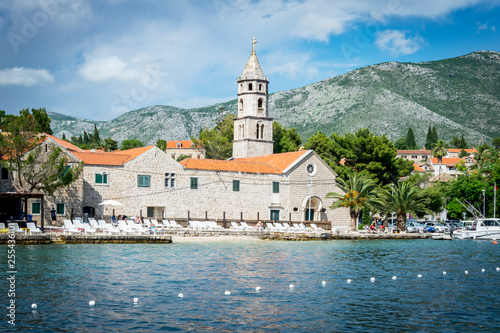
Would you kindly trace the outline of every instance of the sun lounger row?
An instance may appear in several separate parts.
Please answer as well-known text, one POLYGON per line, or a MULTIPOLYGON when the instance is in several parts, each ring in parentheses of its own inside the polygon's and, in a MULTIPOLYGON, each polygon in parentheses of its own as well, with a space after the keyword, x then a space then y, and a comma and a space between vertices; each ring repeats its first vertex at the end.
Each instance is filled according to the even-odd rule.
POLYGON ((267 222, 265 230, 267 231, 284 232, 321 232, 325 231, 325 229, 317 227, 316 224, 312 223, 311 222, 310 227, 306 227, 303 223, 294 223, 291 227, 289 223, 285 222, 282 223, 278 222, 271 223, 267 222))
MULTIPOLYGON (((37 227, 36 227, 35 223, 31 222, 27 222, 26 225, 27 228, 20 228, 18 223, 14 222, 11 222, 7 224, 7 228, 12 229, 14 229, 15 234, 16 233, 25 233, 34 234, 41 233, 41 230, 37 227)), ((5 223, 0 223, 0 229, 4 229, 6 228, 5 223)))
POLYGON ((215 221, 203 221, 191 220, 189 221, 188 222, 188 228, 195 230, 205 230, 209 231, 218 230, 223 230, 224 228, 223 227, 218 225, 215 221))

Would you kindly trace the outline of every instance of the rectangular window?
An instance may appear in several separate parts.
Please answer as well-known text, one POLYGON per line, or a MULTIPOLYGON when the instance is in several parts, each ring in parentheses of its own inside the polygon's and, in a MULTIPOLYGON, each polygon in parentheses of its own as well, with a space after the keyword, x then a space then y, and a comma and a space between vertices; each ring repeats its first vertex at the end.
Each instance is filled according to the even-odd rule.
POLYGON ((96 173, 95 176, 95 184, 107 184, 107 175, 106 173, 102 174, 100 173, 96 173))
POLYGON ((149 218, 153 218, 154 216, 154 207, 147 207, 147 217, 149 218))
POLYGON ((233 191, 240 191, 240 180, 233 180, 233 191))
POLYGON ((65 215, 65 204, 63 203, 57 203, 56 206, 56 211, 57 215, 65 215))
POLYGON ((2 180, 6 180, 10 177, 7 176, 9 175, 8 170, 7 168, 2 167, 1 170, 1 178, 2 180))
POLYGON ((273 182, 273 193, 279 193, 279 182, 273 182))
POLYGON ((32 211, 31 209, 32 214, 40 214, 40 203, 38 202, 32 202, 32 211))
POLYGON ((150 187, 150 176, 148 175, 138 175, 138 187, 150 187))
POLYGON ((165 187, 175 187, 175 173, 165 173, 165 187))
POLYGON ((198 189, 198 178, 196 177, 191 177, 190 180, 190 188, 193 189, 198 189))
POLYGON ((275 221, 279 221, 279 210, 271 210, 271 215, 270 213, 271 220, 275 221))

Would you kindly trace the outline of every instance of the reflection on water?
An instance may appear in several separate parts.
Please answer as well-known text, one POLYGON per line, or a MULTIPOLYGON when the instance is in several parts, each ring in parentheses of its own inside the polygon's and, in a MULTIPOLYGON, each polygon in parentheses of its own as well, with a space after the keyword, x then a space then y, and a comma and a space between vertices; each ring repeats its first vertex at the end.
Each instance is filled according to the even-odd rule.
MULTIPOLYGON (((494 269, 500 266, 499 248, 490 242, 417 240, 393 241, 374 241, 274 242, 268 241, 212 242, 158 245, 136 244, 17 246, 18 278, 16 292, 16 329, 23 331, 50 332, 139 331, 143 332, 168 331, 264 332, 387 331, 500 331, 500 309, 495 298, 500 284, 500 273, 494 269), (31 311, 31 303, 39 304, 36 312, 31 311), (88 307, 89 300, 96 300, 96 307, 88 307), (227 289, 231 292, 230 296, 223 294, 227 289), (292 290, 288 287, 291 283, 296 286, 292 290), (176 297, 183 292, 184 298, 176 297), (139 303, 132 302, 137 296, 139 303), (369 282, 375 276, 376 282, 369 282)), ((9 326, 5 320, 0 327, 4 329, 9 326)))

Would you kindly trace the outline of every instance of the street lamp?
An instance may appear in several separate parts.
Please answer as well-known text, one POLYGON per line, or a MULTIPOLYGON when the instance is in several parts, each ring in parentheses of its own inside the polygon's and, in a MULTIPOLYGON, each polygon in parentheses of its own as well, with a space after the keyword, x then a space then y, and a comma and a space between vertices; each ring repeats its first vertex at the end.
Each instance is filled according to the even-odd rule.
POLYGON ((485 212, 485 192, 486 190, 484 189, 482 190, 483 194, 483 215, 484 219, 486 217, 485 212))
POLYGON ((101 194, 101 203, 102 207, 101 214, 101 220, 104 220, 103 216, 104 210, 104 203, 103 205, 104 199, 104 175, 106 175, 106 172, 101 172, 101 185, 102 189, 101 194))

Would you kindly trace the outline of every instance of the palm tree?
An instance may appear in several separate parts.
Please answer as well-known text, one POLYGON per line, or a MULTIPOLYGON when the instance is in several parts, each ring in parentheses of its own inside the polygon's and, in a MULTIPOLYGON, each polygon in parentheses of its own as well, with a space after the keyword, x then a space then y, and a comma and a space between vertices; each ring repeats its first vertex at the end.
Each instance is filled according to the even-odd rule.
POLYGON ((440 172, 441 170, 440 165, 442 161, 442 158, 448 154, 448 145, 442 140, 438 140, 438 141, 435 145, 432 151, 433 157, 437 158, 438 159, 439 169, 439 180, 440 178, 440 172))
POLYGON ((351 230, 356 230, 357 219, 359 216, 363 208, 368 206, 371 195, 376 186, 376 184, 373 179, 369 178, 365 175, 352 174, 354 175, 348 175, 347 182, 340 178, 338 178, 337 186, 345 193, 341 194, 336 192, 331 192, 326 195, 326 198, 330 198, 339 199, 330 206, 331 209, 344 208, 342 207, 349 208, 349 212, 351 217, 351 224, 350 226, 351 230))
POLYGON ((425 206, 425 198, 419 195, 420 188, 410 182, 398 182, 392 189, 384 188, 380 189, 377 194, 377 197, 372 199, 371 204, 381 211, 394 212, 397 216, 397 222, 398 230, 406 230, 406 214, 409 213, 416 216, 422 213, 428 213, 429 211, 425 206))

